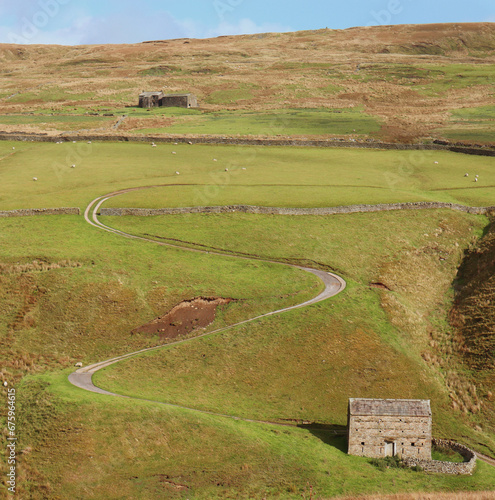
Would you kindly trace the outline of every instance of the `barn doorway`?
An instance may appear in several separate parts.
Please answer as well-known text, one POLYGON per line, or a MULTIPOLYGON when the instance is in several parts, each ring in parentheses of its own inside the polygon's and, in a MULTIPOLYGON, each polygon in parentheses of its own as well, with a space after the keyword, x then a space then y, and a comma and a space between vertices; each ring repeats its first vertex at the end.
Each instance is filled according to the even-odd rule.
POLYGON ((385 456, 392 456, 392 457, 396 455, 396 443, 391 441, 387 441, 385 442, 385 446, 384 453, 385 451, 385 456))

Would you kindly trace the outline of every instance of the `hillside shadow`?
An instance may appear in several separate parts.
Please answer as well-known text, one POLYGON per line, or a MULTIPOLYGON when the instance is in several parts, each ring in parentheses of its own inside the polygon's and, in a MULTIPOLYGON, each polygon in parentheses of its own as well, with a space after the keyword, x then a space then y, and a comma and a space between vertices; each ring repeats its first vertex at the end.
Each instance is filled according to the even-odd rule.
POLYGON ((308 430, 312 435, 319 439, 324 443, 335 448, 344 453, 347 453, 348 446, 347 437, 347 426, 332 424, 322 424, 312 423, 310 424, 299 424, 297 427, 308 430))

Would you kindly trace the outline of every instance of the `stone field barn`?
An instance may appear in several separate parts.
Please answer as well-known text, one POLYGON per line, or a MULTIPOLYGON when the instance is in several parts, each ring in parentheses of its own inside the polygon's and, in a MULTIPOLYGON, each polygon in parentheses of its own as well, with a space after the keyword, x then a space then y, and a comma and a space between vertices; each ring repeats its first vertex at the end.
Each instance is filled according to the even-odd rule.
POLYGON ((377 458, 396 455, 402 458, 414 458, 431 460, 432 424, 432 417, 429 400, 373 399, 366 399, 350 398, 349 402, 348 415, 348 453, 352 455, 371 457, 377 458))

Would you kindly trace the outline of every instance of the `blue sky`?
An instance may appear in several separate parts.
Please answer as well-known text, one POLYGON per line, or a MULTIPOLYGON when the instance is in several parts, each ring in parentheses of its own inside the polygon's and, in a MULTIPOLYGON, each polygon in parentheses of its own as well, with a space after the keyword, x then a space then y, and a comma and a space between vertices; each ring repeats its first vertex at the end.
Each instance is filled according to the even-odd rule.
POLYGON ((495 21, 495 1, 491 0, 350 0, 343 1, 321 0, 306 2, 299 0, 205 0, 200 1, 134 0, 17 0, 13 2, 3 1, 0 5, 0 43, 49 43, 64 44, 133 43, 150 40, 188 37, 201 38, 233 34, 243 34, 273 31, 281 32, 323 28, 340 29, 356 26, 388 24, 495 21))

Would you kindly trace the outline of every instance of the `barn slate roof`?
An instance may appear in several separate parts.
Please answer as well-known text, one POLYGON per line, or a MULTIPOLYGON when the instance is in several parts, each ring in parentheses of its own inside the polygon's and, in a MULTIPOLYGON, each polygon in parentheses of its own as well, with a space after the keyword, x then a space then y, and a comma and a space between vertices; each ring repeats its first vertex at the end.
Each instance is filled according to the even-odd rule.
POLYGON ((430 400, 390 399, 376 399, 354 398, 349 398, 349 415, 354 416, 431 416, 430 400))

